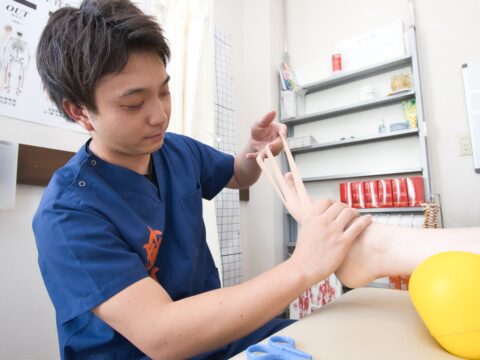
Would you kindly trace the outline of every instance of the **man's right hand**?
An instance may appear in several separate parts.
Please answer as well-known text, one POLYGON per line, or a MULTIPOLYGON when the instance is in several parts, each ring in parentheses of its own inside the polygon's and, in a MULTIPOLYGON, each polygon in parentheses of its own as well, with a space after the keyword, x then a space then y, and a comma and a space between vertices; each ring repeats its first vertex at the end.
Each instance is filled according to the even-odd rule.
POLYGON ((311 285, 315 284, 327 277, 339 267, 349 250, 352 243, 367 227, 372 221, 371 216, 365 216, 359 217, 358 210, 348 207, 342 203, 329 200, 323 200, 313 204, 312 208, 299 233, 295 250, 290 260, 295 263, 296 267, 303 271, 311 285))

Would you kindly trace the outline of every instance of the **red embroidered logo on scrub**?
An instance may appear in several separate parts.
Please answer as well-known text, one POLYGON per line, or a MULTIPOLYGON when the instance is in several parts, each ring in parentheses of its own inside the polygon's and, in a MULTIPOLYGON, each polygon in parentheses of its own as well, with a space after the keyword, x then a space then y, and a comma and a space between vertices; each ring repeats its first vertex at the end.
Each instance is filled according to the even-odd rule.
POLYGON ((158 267, 154 267, 155 262, 157 258, 158 252, 162 239, 162 232, 159 230, 155 230, 149 227, 148 228, 150 233, 148 243, 144 245, 144 247, 147 253, 147 261, 146 268, 150 275, 154 280, 158 281, 156 273, 159 271, 158 267))

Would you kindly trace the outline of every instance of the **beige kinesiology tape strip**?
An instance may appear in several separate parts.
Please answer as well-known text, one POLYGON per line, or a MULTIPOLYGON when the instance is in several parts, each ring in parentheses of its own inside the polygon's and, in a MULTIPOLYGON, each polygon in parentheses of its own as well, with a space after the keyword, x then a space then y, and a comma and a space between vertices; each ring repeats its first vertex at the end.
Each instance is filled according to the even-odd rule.
POLYGON ((282 173, 268 145, 264 152, 260 152, 256 159, 258 164, 269 180, 277 194, 289 212, 296 221, 302 224, 310 211, 312 206, 312 203, 307 193, 290 150, 287 141, 281 133, 280 135, 290 168, 290 177, 288 180, 282 173), (265 155, 270 161, 273 175, 266 166, 264 159, 265 155))
MULTIPOLYGON (((288 173, 284 176, 274 158, 273 154, 268 146, 257 156, 256 161, 271 183, 275 191, 291 215, 299 224, 303 224, 312 209, 313 204, 308 195, 300 176, 296 165, 290 150, 284 136, 280 134, 291 172, 290 177, 288 173), (268 159, 273 173, 270 172, 264 161, 265 155, 268 159)), ((367 260, 376 260, 374 259, 366 259, 362 256, 365 245, 368 249, 368 245, 357 242, 352 247, 346 256, 341 266, 336 270, 336 274, 340 281, 350 287, 355 287, 362 286, 375 279, 375 272, 370 270, 367 260)))

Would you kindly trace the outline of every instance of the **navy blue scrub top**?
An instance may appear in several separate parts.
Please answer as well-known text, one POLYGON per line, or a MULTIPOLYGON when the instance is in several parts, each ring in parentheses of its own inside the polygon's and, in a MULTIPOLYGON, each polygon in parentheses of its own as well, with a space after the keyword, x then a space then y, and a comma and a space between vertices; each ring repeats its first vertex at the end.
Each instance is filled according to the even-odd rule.
MULTIPOLYGON (((211 199, 223 188, 233 175, 234 158, 185 136, 167 133, 163 147, 152 155, 158 187, 144 176, 122 167, 105 162, 88 151, 88 143, 62 168, 55 173, 44 194, 33 221, 33 228, 38 248, 40 269, 50 297, 55 307, 61 359, 148 359, 145 355, 120 334, 94 315, 90 310, 130 285, 148 276, 158 280, 174 301, 220 287, 219 275, 206 242, 205 229, 202 217, 202 198, 211 199)), ((201 355, 195 359, 219 359, 226 358, 291 323, 274 320, 244 339, 210 353, 201 355)))
POLYGON ((122 358, 138 358, 139 351, 107 325, 93 315, 90 310, 132 284, 149 275, 158 281, 175 301, 176 300, 220 287, 219 276, 205 239, 205 229, 202 217, 202 198, 211 199, 223 188, 233 175, 233 157, 219 152, 187 137, 167 133, 162 149, 152 154, 158 187, 143 176, 125 168, 108 163, 88 152, 86 145, 61 169, 55 174, 46 190, 34 219, 33 226, 39 253, 39 265, 49 294, 56 309, 59 338, 62 358, 87 353, 94 353, 103 348, 122 354, 122 358))

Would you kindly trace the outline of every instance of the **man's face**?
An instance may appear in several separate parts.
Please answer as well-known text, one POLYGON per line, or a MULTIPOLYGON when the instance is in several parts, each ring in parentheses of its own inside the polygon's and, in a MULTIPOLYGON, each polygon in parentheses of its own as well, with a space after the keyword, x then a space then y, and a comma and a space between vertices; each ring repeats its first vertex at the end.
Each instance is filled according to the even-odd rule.
POLYGON ((93 130, 89 132, 92 137, 91 147, 99 156, 103 155, 106 159, 119 160, 123 157, 132 157, 147 155, 159 149, 163 144, 164 138, 169 122, 171 110, 171 101, 168 83, 169 78, 162 60, 155 53, 138 52, 131 55, 127 64, 120 73, 110 74, 100 79, 95 89, 95 98, 98 110, 96 114, 88 113, 93 130))

